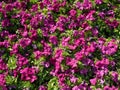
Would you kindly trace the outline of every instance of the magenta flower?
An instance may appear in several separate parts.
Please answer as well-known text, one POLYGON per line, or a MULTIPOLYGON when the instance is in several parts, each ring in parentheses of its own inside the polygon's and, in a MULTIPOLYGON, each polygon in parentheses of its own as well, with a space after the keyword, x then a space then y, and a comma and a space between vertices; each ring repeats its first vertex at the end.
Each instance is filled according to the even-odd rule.
POLYGON ((70 39, 70 37, 65 38, 67 37, 62 37, 62 46, 68 46, 68 43, 70 39))
POLYGON ((30 45, 31 41, 31 39, 27 38, 21 38, 19 41, 21 47, 25 48, 26 47, 29 45, 30 45))
POLYGON ((66 60, 66 64, 72 67, 73 68, 77 67, 78 60, 74 59, 75 58, 72 59, 68 57, 66 60))
POLYGON ((2 27, 6 27, 10 25, 10 23, 9 19, 4 19, 4 21, 3 19, 1 23, 2 27))
POLYGON ((39 89, 40 90, 46 90, 48 89, 44 86, 40 86, 39 89))
POLYGON ((118 73, 114 71, 110 74, 112 75, 112 79, 116 82, 118 82, 118 73))
POLYGON ((117 51, 118 47, 117 43, 116 45, 114 41, 109 41, 111 42, 108 42, 107 46, 103 46, 102 48, 102 52, 103 54, 112 55, 117 51))
POLYGON ((72 83, 76 83, 78 79, 79 78, 74 77, 76 76, 72 76, 71 75, 70 80, 72 83))
POLYGON ((8 69, 7 66, 1 58, 0 60, 0 70, 7 70, 8 69))
POLYGON ((10 54, 17 54, 18 50, 19 44, 15 43, 17 44, 14 44, 12 47, 12 51, 11 49, 10 54))
POLYGON ((56 61, 61 63, 63 59, 64 59, 62 54, 63 50, 61 49, 57 49, 55 53, 54 59, 55 57, 56 61))
POLYGON ((71 16, 75 16, 77 12, 75 12, 77 11, 73 9, 69 11, 69 12, 71 16))
POLYGON ((3 87, 6 85, 5 75, 4 74, 0 74, 0 86, 3 87))
POLYGON ((13 9, 13 4, 8 4, 5 6, 5 10, 8 11, 12 11, 13 9))
POLYGON ((88 0, 84 0, 83 3, 83 9, 90 9, 92 7, 92 3, 88 0))
POLYGON ((91 20, 91 21, 95 20, 94 16, 92 15, 96 12, 93 10, 89 12, 86 17, 86 20, 91 20))
POLYGON ((34 55, 36 59, 38 59, 42 56, 42 52, 38 50, 36 51, 34 51, 34 55))
POLYGON ((55 45, 58 43, 57 38, 56 36, 50 36, 49 41, 50 42, 55 45))
POLYGON ((24 57, 21 55, 19 55, 18 58, 17 62, 18 66, 22 67, 23 66, 28 64, 28 59, 24 57))
POLYGON ((22 80, 29 81, 32 83, 36 80, 37 80, 37 77, 35 75, 36 71, 35 68, 30 68, 26 67, 26 68, 20 70, 21 78, 22 80))

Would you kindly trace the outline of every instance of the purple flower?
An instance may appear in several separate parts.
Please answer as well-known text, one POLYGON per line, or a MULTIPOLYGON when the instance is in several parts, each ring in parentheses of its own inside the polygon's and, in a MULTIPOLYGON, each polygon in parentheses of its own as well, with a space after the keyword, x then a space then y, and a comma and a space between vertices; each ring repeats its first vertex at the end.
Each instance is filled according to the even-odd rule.
POLYGON ((69 12, 71 16, 75 16, 77 12, 75 12, 77 11, 73 9, 69 11, 69 12))
POLYGON ((70 39, 70 37, 65 38, 67 37, 62 37, 62 46, 68 46, 68 43, 70 39))
POLYGON ((79 79, 74 76, 72 76, 71 78, 70 76, 70 81, 73 83, 77 83, 75 82, 79 79))
POLYGON ((6 83, 5 76, 4 74, 0 74, 0 86, 3 87, 4 87, 6 83))
POLYGON ((26 68, 20 70, 21 78, 22 80, 29 81, 32 83, 36 80, 37 80, 37 77, 35 75, 36 71, 35 68, 30 68, 26 67, 26 68))
POLYGON ((4 47, 8 48, 10 45, 11 44, 7 41, 9 40, 4 40, 3 45, 4 47))
POLYGON ((32 5, 31 10, 31 12, 39 10, 38 9, 38 5, 36 4, 34 5, 32 5))
POLYGON ((80 74, 86 75, 88 73, 88 69, 84 68, 85 69, 80 70, 80 74))
POLYGON ((50 64, 49 62, 43 62, 42 64, 47 68, 51 65, 50 64))
POLYGON ((72 67, 73 68, 77 67, 78 60, 77 60, 73 58, 73 59, 68 57, 67 59, 66 57, 66 64, 72 67))
POLYGON ((10 23, 9 19, 4 19, 4 21, 3 19, 1 23, 2 27, 6 27, 10 25, 10 23))
POLYGON ((62 54, 63 50, 61 49, 57 49, 55 53, 54 59, 55 57, 56 61, 61 63, 63 59, 64 59, 62 54))
POLYGON ((31 41, 31 39, 27 38, 21 38, 19 41, 21 47, 25 48, 26 47, 29 45, 30 45, 31 41))
POLYGON ((88 0, 84 0, 83 3, 83 9, 90 9, 92 7, 92 3, 88 0))
POLYGON ((21 3, 17 1, 13 3, 13 6, 18 9, 21 9, 21 3))
POLYGON ((5 30, 0 33, 1 37, 5 37, 9 35, 9 32, 5 30))
POLYGON ((75 54, 75 59, 80 60, 84 57, 85 54, 83 53, 85 53, 83 48, 82 50, 76 53, 75 54))
POLYGON ((118 73, 114 71, 112 71, 111 76, 112 74, 112 79, 116 82, 118 82, 118 73))
POLYGON ((113 87, 112 85, 111 90, 118 90, 120 89, 114 86, 113 87))
POLYGON ((50 42, 55 45, 58 43, 57 37, 55 36, 50 36, 49 41, 50 42))
POLYGON ((98 16, 99 15, 103 20, 105 17, 105 13, 103 12, 99 12, 98 16))
POLYGON ((108 59, 107 58, 103 58, 100 62, 101 62, 101 64, 105 65, 109 65, 110 63, 108 59))
POLYGON ((109 10, 106 14, 112 17, 116 16, 115 15, 113 10, 109 10))
POLYGON ((66 86, 61 89, 62 90, 70 90, 72 89, 68 86, 66 86))
POLYGON ((6 4, 5 9, 7 11, 12 11, 13 9, 13 4, 6 4))
POLYGON ((38 59, 42 56, 42 52, 38 50, 36 51, 34 51, 34 55, 36 59, 38 59))
POLYGON ((28 35, 28 31, 27 30, 23 32, 22 35, 23 37, 27 37, 28 35))
POLYGON ((110 21, 108 18, 105 22, 106 24, 112 28, 117 28, 119 24, 117 20, 110 21))
POLYGON ((98 4, 102 4, 103 0, 95 0, 95 3, 98 4))
POLYGON ((50 4, 50 1, 48 0, 43 0, 43 4, 48 5, 50 4))
POLYGON ((105 42, 106 41, 104 37, 103 39, 102 37, 98 39, 98 43, 97 47, 101 49, 105 42))
POLYGON ((91 20, 92 21, 96 19, 94 18, 93 15, 95 12, 95 10, 92 10, 87 14, 86 19, 87 20, 91 20))
POLYGON ((93 28, 92 31, 93 36, 98 36, 98 32, 99 33, 97 28, 93 28))
POLYGON ((12 51, 11 49, 10 54, 17 54, 18 50, 19 44, 15 43, 12 47, 12 51))
POLYGON ((21 67, 28 64, 28 59, 24 57, 21 55, 18 56, 17 65, 21 67))
POLYGON ((113 40, 109 42, 108 42, 107 46, 103 46, 102 48, 102 52, 103 54, 112 55, 117 51, 118 47, 118 45, 116 44, 114 40, 113 40))
POLYGON ((12 40, 16 39, 17 35, 15 34, 11 35, 8 35, 9 39, 12 40))
POLYGON ((47 88, 45 86, 41 85, 40 87, 39 85, 39 90, 47 90, 47 88))
POLYGON ((43 46, 43 50, 42 54, 46 56, 51 55, 52 50, 50 45, 49 45, 46 43, 44 43, 43 46))
POLYGON ((1 58, 0 61, 0 70, 7 70, 7 66, 1 58))
POLYGON ((82 90, 78 87, 80 86, 75 86, 71 89, 74 90, 82 90))
POLYGON ((31 40, 33 40, 37 39, 37 30, 32 30, 30 31, 31 35, 30 36, 31 40))

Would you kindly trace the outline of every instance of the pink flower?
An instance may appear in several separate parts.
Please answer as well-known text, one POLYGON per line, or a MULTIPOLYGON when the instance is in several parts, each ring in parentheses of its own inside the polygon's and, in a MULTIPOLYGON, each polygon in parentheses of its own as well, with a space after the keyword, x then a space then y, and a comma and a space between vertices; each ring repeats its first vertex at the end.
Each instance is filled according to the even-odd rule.
POLYGON ((97 81, 97 78, 92 78, 94 79, 90 79, 90 83, 93 85, 96 85, 97 81))
POLYGON ((108 86, 104 86, 104 90, 110 90, 112 89, 108 86))
POLYGON ((39 90, 46 90, 48 89, 44 86, 42 84, 39 88, 39 90))
POLYGON ((98 4, 102 4, 103 1, 101 0, 95 0, 95 3, 98 4))
POLYGON ((75 12, 77 11, 73 9, 69 11, 69 12, 71 16, 75 16, 77 12, 75 12))

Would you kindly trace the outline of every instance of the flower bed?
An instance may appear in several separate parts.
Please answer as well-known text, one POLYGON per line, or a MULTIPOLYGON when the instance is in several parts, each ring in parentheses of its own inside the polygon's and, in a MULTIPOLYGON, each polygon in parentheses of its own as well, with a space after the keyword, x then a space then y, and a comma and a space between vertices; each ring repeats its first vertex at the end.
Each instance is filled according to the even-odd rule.
POLYGON ((119 90, 120 88, 120 0, 2 0, 0 3, 0 88, 3 90, 119 90))

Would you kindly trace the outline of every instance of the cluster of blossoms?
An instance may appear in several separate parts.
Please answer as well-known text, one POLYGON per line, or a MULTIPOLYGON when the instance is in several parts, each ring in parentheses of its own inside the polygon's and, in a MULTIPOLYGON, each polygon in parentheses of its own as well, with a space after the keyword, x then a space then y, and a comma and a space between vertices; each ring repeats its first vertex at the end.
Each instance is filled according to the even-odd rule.
POLYGON ((36 90, 119 90, 120 88, 120 41, 120 0, 1 0, 0 3, 0 90, 36 90))

